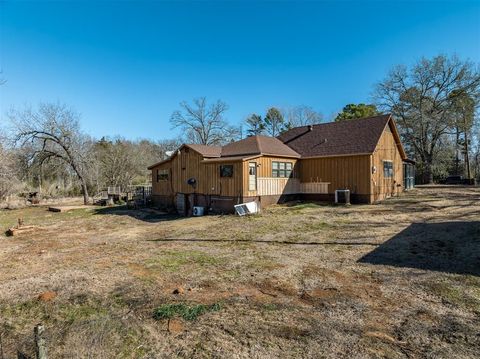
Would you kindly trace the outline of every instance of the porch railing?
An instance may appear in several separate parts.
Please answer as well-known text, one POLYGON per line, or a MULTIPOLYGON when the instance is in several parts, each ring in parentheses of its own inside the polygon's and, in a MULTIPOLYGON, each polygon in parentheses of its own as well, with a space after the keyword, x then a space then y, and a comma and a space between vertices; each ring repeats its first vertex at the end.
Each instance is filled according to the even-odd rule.
POLYGON ((308 193, 320 193, 318 194, 328 193, 328 185, 331 183, 325 182, 300 182, 300 180, 296 178, 287 178, 265 177, 259 177, 257 180, 257 195, 278 195, 285 194, 308 193))

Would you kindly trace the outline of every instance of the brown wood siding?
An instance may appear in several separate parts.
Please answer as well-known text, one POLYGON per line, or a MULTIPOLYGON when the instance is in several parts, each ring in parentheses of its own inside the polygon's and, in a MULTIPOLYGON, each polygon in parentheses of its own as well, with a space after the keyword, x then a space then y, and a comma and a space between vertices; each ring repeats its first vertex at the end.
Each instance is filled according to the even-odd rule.
POLYGON ((253 162, 257 163, 257 177, 272 177, 272 161, 285 162, 292 162, 293 166, 294 177, 297 176, 298 171, 297 166, 297 159, 293 158, 288 158, 265 156, 254 158, 254 159, 243 161, 243 172, 245 175, 243 178, 243 190, 244 196, 255 196, 257 195, 256 191, 249 191, 248 181, 249 171, 249 163, 253 162))
POLYGON ((199 169, 204 172, 200 174, 199 178, 202 178, 203 184, 199 183, 199 192, 209 195, 213 195, 237 197, 242 196, 242 181, 243 173, 242 162, 239 161, 235 162, 223 162, 207 163, 203 164, 203 168, 199 169), (220 165, 233 165, 233 177, 220 177, 220 165))
POLYGON ((177 193, 193 193, 231 197, 253 197, 257 195, 256 191, 248 191, 248 170, 249 162, 255 162, 257 166, 257 177, 272 177, 272 161, 293 162, 294 176, 304 183, 313 182, 329 182, 328 191, 332 195, 336 189, 349 188, 353 194, 370 196, 370 201, 382 200, 389 195, 396 194, 404 189, 396 184, 402 184, 403 174, 402 158, 390 128, 387 128, 381 137, 374 154, 331 157, 309 158, 300 160, 288 158, 269 156, 262 156, 251 160, 231 162, 202 162, 204 157, 192 149, 184 148, 169 161, 157 166, 152 169, 152 191, 154 195, 173 195, 177 193), (393 164, 394 174, 392 179, 384 178, 383 165, 383 160, 390 160, 393 164), (233 176, 229 178, 220 178, 220 166, 226 164, 233 165, 233 176), (168 181, 157 181, 157 173, 158 169, 170 169, 170 177, 168 181), (186 183, 189 178, 197 179, 197 185, 195 189, 186 183), (376 172, 372 174, 372 167, 376 166, 376 172))
POLYGON ((200 186, 204 183, 202 175, 201 179, 199 176, 201 164, 203 157, 199 154, 191 149, 185 147, 172 159, 173 179, 174 193, 192 193, 196 192, 201 193, 200 186), (194 190, 192 186, 188 185, 187 180, 190 178, 196 178, 197 182, 197 190, 194 190))
POLYGON ((372 175, 371 188, 371 201, 377 201, 382 200, 389 196, 396 195, 403 191, 403 163, 400 152, 393 136, 391 129, 387 126, 378 143, 374 153, 372 156, 372 166, 375 166, 376 172, 372 175), (393 165, 393 178, 385 178, 384 174, 383 161, 385 160, 392 161, 393 165))
POLYGON ((359 155, 355 156, 327 157, 318 158, 304 159, 300 160, 300 180, 303 182, 330 182, 328 193, 334 193, 336 189, 340 189, 349 188, 354 194, 366 195, 370 195, 370 155, 359 155))
POLYGON ((242 195, 242 162, 225 162, 205 163, 203 156, 191 149, 183 148, 181 152, 173 157, 171 161, 162 164, 152 168, 152 195, 172 195, 176 193, 196 193, 210 195, 232 196, 233 197, 242 195), (233 165, 233 177, 225 178, 220 177, 220 166, 226 164, 233 165), (161 181, 157 182, 157 171, 160 169, 166 169, 170 169, 170 177, 169 181, 161 181), (195 189, 186 182, 190 178, 194 178, 198 181, 195 189))
POLYGON ((152 195, 173 195, 172 188, 172 175, 171 166, 172 166, 171 162, 167 162, 152 168, 152 195), (162 170, 164 169, 169 170, 169 177, 168 181, 157 181, 157 176, 158 170, 162 170))

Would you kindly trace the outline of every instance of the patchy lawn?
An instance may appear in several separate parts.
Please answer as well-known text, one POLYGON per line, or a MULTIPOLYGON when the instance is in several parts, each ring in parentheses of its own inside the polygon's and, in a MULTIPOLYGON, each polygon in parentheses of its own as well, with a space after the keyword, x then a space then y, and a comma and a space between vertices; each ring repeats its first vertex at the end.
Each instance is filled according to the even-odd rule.
POLYGON ((44 323, 50 357, 101 358, 201 358, 205 357, 238 358, 304 357, 355 358, 377 357, 400 358, 475 358, 480 350, 480 188, 438 187, 418 189, 380 204, 343 207, 321 204, 295 204, 272 207, 256 217, 216 216, 181 218, 119 208, 101 208, 52 214, 44 207, 0 211, 0 228, 3 232, 21 217, 25 223, 39 226, 39 230, 13 237, 0 236, 0 334, 5 358, 15 358, 18 350, 28 355, 33 353, 33 326, 40 322, 44 323))

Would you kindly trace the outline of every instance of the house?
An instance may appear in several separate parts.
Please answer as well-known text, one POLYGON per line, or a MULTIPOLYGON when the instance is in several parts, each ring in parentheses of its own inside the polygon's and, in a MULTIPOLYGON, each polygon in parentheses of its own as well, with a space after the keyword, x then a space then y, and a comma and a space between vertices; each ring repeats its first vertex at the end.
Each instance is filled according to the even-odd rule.
POLYGON ((190 214, 193 206, 203 206, 219 212, 231 212, 235 204, 257 200, 262 207, 292 199, 333 201, 336 189, 350 189, 353 203, 373 203, 398 194, 412 186, 412 161, 408 160, 403 147, 393 118, 389 114, 361 119, 294 128, 275 138, 263 136, 253 136, 221 147, 192 144, 184 144, 167 159, 149 167, 152 172, 152 201, 159 206, 175 207, 180 213, 190 214))

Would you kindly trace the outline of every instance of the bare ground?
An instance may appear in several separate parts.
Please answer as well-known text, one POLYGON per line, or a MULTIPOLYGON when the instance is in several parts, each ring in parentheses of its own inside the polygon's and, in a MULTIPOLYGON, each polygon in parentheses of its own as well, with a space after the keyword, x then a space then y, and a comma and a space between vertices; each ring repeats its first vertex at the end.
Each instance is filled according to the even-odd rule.
POLYGON ((0 212, 0 229, 5 230, 21 216, 25 223, 41 226, 37 231, 13 237, 0 236, 0 335, 5 358, 15 358, 18 350, 32 356, 32 332, 35 324, 41 321, 45 325, 50 358, 299 358, 475 358, 480 351, 480 188, 431 187, 418 189, 378 205, 339 207, 329 205, 294 203, 265 210, 261 215, 244 218, 232 216, 211 216, 196 218, 177 218, 147 211, 136 211, 114 208, 83 209, 65 213, 50 213, 43 206, 0 212), (192 321, 176 317, 171 320, 154 318, 155 308, 184 303, 188 308, 203 305, 204 310, 192 321))

